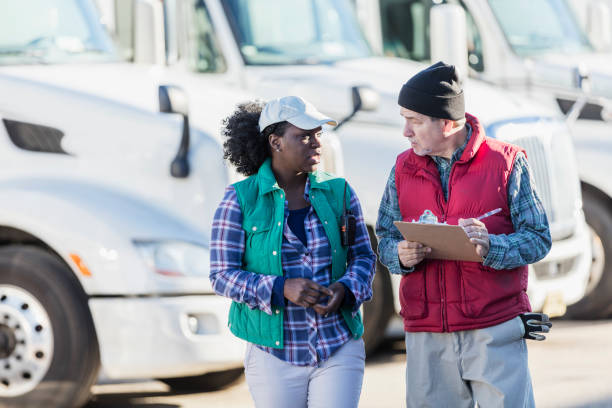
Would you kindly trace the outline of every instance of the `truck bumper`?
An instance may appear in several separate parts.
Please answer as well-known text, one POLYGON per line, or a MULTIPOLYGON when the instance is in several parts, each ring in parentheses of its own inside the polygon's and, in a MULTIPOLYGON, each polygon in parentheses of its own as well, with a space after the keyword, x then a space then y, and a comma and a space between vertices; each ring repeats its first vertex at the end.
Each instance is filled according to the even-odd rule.
POLYGON ((89 303, 97 333, 101 356, 102 370, 101 376, 110 379, 165 378, 200 375, 209 372, 242 367, 245 348, 244 343, 231 334, 226 325, 230 303, 228 299, 213 295, 148 297, 127 298, 119 297, 90 299, 89 303))
POLYGON ((582 214, 575 232, 572 236, 566 239, 553 242, 550 252, 544 259, 529 267, 529 278, 528 293, 532 307, 534 311, 543 311, 554 316, 565 314, 565 305, 570 305, 577 302, 584 296, 592 262, 591 243, 591 234, 582 214))

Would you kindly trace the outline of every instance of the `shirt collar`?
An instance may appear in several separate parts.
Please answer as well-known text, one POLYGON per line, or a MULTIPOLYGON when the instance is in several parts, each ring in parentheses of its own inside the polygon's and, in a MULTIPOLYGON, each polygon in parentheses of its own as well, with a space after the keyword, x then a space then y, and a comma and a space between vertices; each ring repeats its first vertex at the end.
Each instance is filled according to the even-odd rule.
MULTIPOLYGON (((259 187, 259 196, 264 195, 270 192, 280 189, 271 167, 271 159, 268 157, 260 167, 257 174, 259 187)), ((305 190, 305 197, 309 202, 308 198, 311 188, 316 189, 330 190, 329 184, 324 182, 323 173, 316 171, 309 174, 306 181, 305 190)))
MULTIPOLYGON (((450 164, 451 164, 460 159, 472 135, 472 128, 470 124, 466 122, 465 126, 467 131, 467 135, 465 140, 463 144, 458 148, 454 152, 450 160, 450 164)), ((445 163, 449 163, 449 160, 443 157, 439 156, 431 156, 434 161, 438 164, 445 163)))
POLYGON ((259 187, 259 195, 264 195, 272 191, 280 189, 276 180, 273 172, 271 168, 271 159, 268 157, 260 167, 257 174, 257 178, 259 187))

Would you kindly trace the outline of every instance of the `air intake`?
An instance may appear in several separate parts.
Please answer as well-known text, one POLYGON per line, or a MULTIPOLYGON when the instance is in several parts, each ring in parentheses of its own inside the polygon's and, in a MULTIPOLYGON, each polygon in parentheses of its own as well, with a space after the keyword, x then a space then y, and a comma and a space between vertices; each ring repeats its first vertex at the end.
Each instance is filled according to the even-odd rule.
POLYGON ((12 143, 21 149, 36 152, 63 154, 69 154, 61 147, 61 140, 65 134, 59 130, 51 127, 11 120, 3 119, 4 124, 12 143))

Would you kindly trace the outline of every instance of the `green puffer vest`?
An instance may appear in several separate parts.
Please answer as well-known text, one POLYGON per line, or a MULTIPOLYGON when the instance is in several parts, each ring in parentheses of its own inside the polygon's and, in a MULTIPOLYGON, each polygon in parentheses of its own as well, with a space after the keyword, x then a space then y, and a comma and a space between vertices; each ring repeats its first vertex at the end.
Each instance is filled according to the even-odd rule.
MULTIPOLYGON (((245 251, 243 259, 243 269, 253 273, 279 276, 283 275, 281 256, 284 222, 284 192, 278 185, 271 168, 271 162, 269 158, 262 165, 257 173, 233 185, 243 214, 243 228, 246 234, 245 251)), ((309 173, 310 187, 310 202, 322 223, 332 249, 332 282, 336 281, 345 273, 347 260, 347 249, 341 245, 339 226, 342 210, 342 202, 345 183, 344 179, 322 172, 309 173)), ((258 309, 251 309, 245 304, 232 302, 229 315, 229 327, 232 333, 238 337, 253 343, 274 348, 284 348, 283 329, 284 307, 273 308, 273 314, 269 315, 258 309)), ((353 318, 350 308, 342 308, 341 312, 354 338, 359 338, 363 333, 363 325, 360 312, 353 318)), ((350 202, 350 193, 347 189, 347 209, 350 202)))

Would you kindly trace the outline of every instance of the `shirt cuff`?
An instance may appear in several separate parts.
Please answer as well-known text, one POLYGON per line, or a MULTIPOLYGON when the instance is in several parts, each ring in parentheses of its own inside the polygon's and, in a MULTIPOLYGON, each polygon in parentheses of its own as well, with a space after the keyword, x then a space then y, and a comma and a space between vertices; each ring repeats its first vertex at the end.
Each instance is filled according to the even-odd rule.
POLYGON ((344 287, 344 298, 341 306, 346 308, 350 308, 351 310, 355 307, 356 301, 356 299, 354 295, 350 289, 345 283, 341 282, 344 287))
POLYGON ((507 240, 500 236, 491 234, 489 236, 489 250, 486 257, 484 258, 483 265, 495 269, 504 269, 503 265, 503 261, 504 255, 507 251, 507 240))
POLYGON ((275 278, 272 290, 271 303, 272 307, 284 307, 285 304, 284 299, 284 290, 285 276, 277 276, 275 278))
POLYGON ((399 262, 399 258, 396 253, 396 255, 388 265, 386 265, 388 270, 392 273, 395 274, 399 275, 403 275, 414 272, 414 267, 408 267, 410 268, 403 267, 400 261, 399 262))

